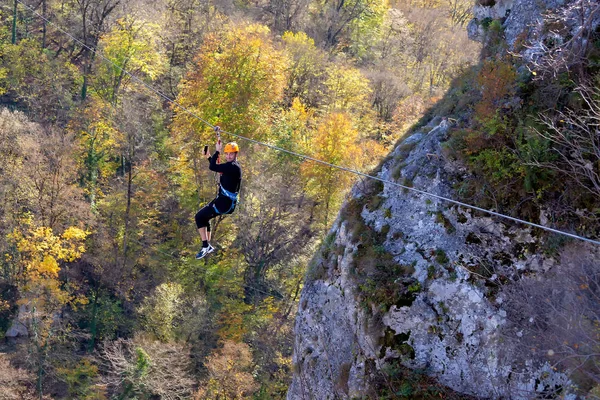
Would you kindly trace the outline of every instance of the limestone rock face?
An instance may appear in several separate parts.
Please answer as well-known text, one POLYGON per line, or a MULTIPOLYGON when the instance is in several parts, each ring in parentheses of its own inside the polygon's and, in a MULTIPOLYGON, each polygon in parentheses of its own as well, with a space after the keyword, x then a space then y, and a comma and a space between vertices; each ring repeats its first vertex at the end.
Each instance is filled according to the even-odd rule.
MULTIPOLYGON (((445 157, 443 146, 449 126, 447 120, 437 117, 402 141, 384 162, 377 177, 385 181, 375 190, 366 190, 364 182, 354 187, 344 209, 360 207, 349 213, 343 209, 311 266, 302 293, 295 326, 294 373, 287 399, 334 399, 377 398, 386 366, 398 362, 406 367, 423 371, 441 383, 461 393, 492 399, 528 399, 541 398, 561 388, 564 399, 576 398, 568 393, 571 384, 565 375, 551 368, 549 355, 554 354, 548 342, 541 343, 535 330, 542 313, 548 324, 554 323, 551 314, 528 305, 528 299, 557 297, 556 301, 570 301, 568 290, 552 283, 552 277, 568 279, 570 272, 585 264, 593 270, 600 259, 600 246, 572 241, 546 252, 541 234, 529 226, 487 214, 441 198, 458 199, 460 184, 468 174, 462 165, 445 157), (405 275, 399 274, 390 282, 371 280, 363 273, 373 261, 365 258, 365 246, 378 247, 368 254, 386 254, 405 275), (399 298, 384 299, 379 291, 377 300, 391 303, 383 307, 368 296, 378 290, 378 285, 390 290, 399 298), (377 236, 378 243, 365 244, 363 237, 377 236)), ((481 2, 475 8, 475 18, 469 28, 475 38, 483 33, 482 21, 501 20, 507 42, 512 46, 521 35, 541 41, 543 12, 566 6, 567 0, 497 0, 481 2)), ((577 28, 574 17, 567 26, 574 32, 577 28)), ((539 221, 544 226, 548 219, 542 210, 539 221)), ((600 21, 592 21, 593 29, 600 21)))
POLYGON ((28 311, 25 305, 21 305, 19 308, 19 312, 17 317, 13 321, 10 327, 5 334, 5 337, 10 338, 23 337, 27 337, 29 334, 27 327, 24 321, 26 321, 26 315, 28 311))
POLYGON ((531 39, 533 35, 537 32, 542 19, 543 13, 549 10, 554 10, 564 5, 568 1, 564 0, 496 0, 491 7, 478 4, 474 6, 473 11, 474 17, 469 23, 467 28, 469 36, 472 40, 483 41, 485 34, 485 24, 492 20, 499 20, 503 23, 505 38, 508 44, 512 46, 520 35, 525 34, 526 39, 531 39))
MULTIPOLYGON (((398 265, 409 265, 414 298, 409 303, 392 305, 385 313, 378 312, 375 304, 365 305, 356 275, 359 232, 355 232, 349 221, 340 216, 331 230, 328 254, 316 257, 302 293, 295 329, 294 375, 287 399, 332 399, 377 398, 373 384, 380 376, 383 365, 394 358, 407 367, 422 369, 445 385, 463 393, 489 398, 530 399, 549 389, 568 385, 566 376, 553 370, 546 361, 521 354, 518 343, 524 333, 508 321, 502 290, 491 296, 488 284, 493 286, 499 276, 510 276, 526 270, 528 274, 541 274, 549 269, 562 267, 556 257, 544 256, 530 250, 537 242, 530 228, 500 220, 433 197, 407 191, 386 182, 378 195, 382 200, 376 208, 363 207, 360 215, 367 227, 384 236, 383 247, 398 265), (400 346, 391 346, 384 338, 392 336, 400 346)), ((444 159, 441 144, 447 132, 447 122, 437 120, 407 138, 382 167, 379 177, 440 196, 453 198, 453 178, 463 173, 458 166, 444 159)), ((363 196, 359 184, 352 192, 353 199, 363 196)), ((593 257, 600 257, 592 247, 582 246, 593 257)), ((397 286, 407 285, 405 281, 397 279, 397 286)))

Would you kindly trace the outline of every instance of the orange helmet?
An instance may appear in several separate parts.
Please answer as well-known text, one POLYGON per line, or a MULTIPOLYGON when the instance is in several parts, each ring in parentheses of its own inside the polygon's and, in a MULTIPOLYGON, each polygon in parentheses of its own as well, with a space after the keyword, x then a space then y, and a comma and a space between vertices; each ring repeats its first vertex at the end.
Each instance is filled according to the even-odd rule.
POLYGON ((225 145, 224 150, 225 153, 234 152, 239 152, 239 146, 234 142, 230 142, 225 145))

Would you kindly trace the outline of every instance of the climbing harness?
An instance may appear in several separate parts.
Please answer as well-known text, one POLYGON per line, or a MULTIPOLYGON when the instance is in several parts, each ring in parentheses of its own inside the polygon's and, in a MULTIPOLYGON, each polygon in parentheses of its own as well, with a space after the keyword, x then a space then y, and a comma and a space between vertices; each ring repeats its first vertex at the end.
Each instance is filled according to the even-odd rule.
POLYGON ((238 195, 239 192, 234 193, 224 189, 222 185, 219 185, 219 195, 222 195, 230 199, 232 204, 228 210, 224 212, 219 211, 215 204, 213 202, 213 208, 217 214, 221 215, 222 214, 227 214, 231 213, 236 206, 237 205, 238 195))
POLYGON ((231 192, 227 190, 221 185, 220 184, 220 189, 222 194, 229 198, 233 201, 237 201, 238 196, 238 192, 231 192))

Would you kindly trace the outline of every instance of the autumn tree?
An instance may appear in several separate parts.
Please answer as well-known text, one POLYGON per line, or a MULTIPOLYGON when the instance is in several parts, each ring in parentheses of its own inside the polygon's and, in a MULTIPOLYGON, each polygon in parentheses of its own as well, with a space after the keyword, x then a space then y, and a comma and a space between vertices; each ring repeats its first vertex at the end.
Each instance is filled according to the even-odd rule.
POLYGON ((261 5, 262 10, 269 16, 269 26, 272 26, 274 31, 281 33, 287 31, 299 31, 304 24, 310 2, 309 0, 276 0, 265 2, 261 5))
MULTIPOLYGON (((329 115, 319 125, 313 146, 312 157, 337 165, 349 168, 355 168, 359 166, 362 158, 359 142, 359 132, 353 128, 351 121, 347 115, 342 113, 334 113, 329 115)), ((350 173, 324 165, 316 165, 307 160, 303 168, 303 173, 309 181, 308 186, 315 194, 318 201, 322 203, 324 227, 328 226, 332 213, 341 202, 341 194, 348 190, 353 177, 350 173)))
POLYGON ((14 277, 20 292, 19 304, 26 310, 24 322, 31 333, 32 343, 36 357, 33 362, 37 370, 37 389, 41 396, 42 388, 48 353, 57 329, 61 321, 57 319, 58 313, 66 306, 75 306, 79 303, 85 302, 85 298, 76 295, 68 285, 64 286, 58 276, 61 269, 60 263, 68 263, 77 260, 86 251, 83 242, 89 233, 74 227, 67 228, 61 235, 55 235, 50 228, 40 226, 36 227, 30 219, 25 219, 20 227, 16 228, 7 238, 14 244, 16 252, 9 254, 9 262, 14 264, 14 277))
POLYGON ((105 195, 107 181, 115 174, 119 166, 116 150, 123 141, 124 134, 119 130, 114 121, 115 110, 107 103, 98 98, 91 97, 76 118, 72 119, 68 129, 77 139, 79 181, 93 210, 97 208, 97 200, 105 195))
POLYGON ((373 130, 375 114, 369 103, 369 99, 372 93, 370 83, 360 70, 348 65, 340 65, 330 64, 327 69, 327 78, 324 83, 326 88, 324 100, 323 110, 329 114, 338 113, 344 113, 351 119, 354 126, 361 131, 361 137, 371 135, 373 130))
POLYGON ((29 383, 34 380, 30 372, 25 369, 14 366, 11 362, 11 357, 5 353, 1 353, 0 356, 0 398, 8 400, 31 400, 36 398, 33 390, 29 387, 29 383))
POLYGON ((472 13, 473 3, 469 0, 450 0, 448 5, 449 9, 449 13, 451 20, 455 25, 459 25, 460 27, 464 27, 467 22, 472 18, 472 13))
MULTIPOLYGON (((239 134, 259 139, 264 137, 272 104, 281 99, 285 81, 285 72, 288 61, 284 54, 275 48, 269 36, 269 29, 260 25, 249 25, 241 27, 228 27, 217 33, 208 35, 198 56, 196 69, 185 79, 181 93, 176 101, 210 123, 219 124, 226 130, 239 134)), ((184 143, 193 142, 214 141, 214 135, 206 133, 206 127, 201 121, 178 109, 172 127, 179 141, 184 143)))
POLYGON ((253 180, 256 189, 249 189, 244 198, 244 206, 239 212, 238 222, 239 232, 234 244, 239 249, 247 264, 245 272, 246 302, 252 302, 269 295, 274 288, 270 288, 266 276, 276 265, 286 269, 288 264, 305 252, 314 233, 316 203, 306 195, 302 189, 302 183, 298 178, 298 174, 289 174, 281 169, 282 163, 273 167, 263 166, 262 173, 253 180))
POLYGON ((287 84, 285 90, 285 99, 287 104, 291 103, 293 99, 298 98, 302 103, 311 108, 318 108, 322 103, 325 90, 324 81, 326 78, 325 69, 327 65, 327 57, 324 51, 316 47, 313 39, 308 37, 305 33, 301 32, 296 33, 286 32, 282 37, 285 47, 291 58, 287 84))
MULTIPOLYGON (((280 114, 274 117, 274 121, 272 127, 272 136, 277 146, 295 153, 304 154, 310 150, 314 134, 315 111, 309 109, 301 102, 299 98, 294 98, 289 108, 281 110, 280 114)), ((291 173, 295 173, 294 167, 300 164, 302 158, 296 155, 284 152, 275 152, 273 157, 268 158, 270 161, 279 163, 284 167, 279 171, 284 170, 288 167, 292 168, 291 173)))
POLYGON ((12 216, 6 215, 5 224, 21 214, 23 210, 29 209, 37 215, 40 223, 51 228, 63 229, 69 225, 78 224, 83 220, 91 220, 83 199, 82 193, 77 185, 77 178, 72 149, 73 145, 73 137, 55 128, 44 129, 40 125, 29 122, 25 116, 18 112, 12 113, 4 109, 0 115, 0 153, 8 162, 3 167, 0 193, 4 201, 3 210, 14 214, 12 216))
POLYGON ((151 81, 156 79, 165 71, 166 61, 163 55, 159 50, 158 33, 158 25, 144 21, 135 20, 132 16, 127 16, 116 21, 115 25, 112 30, 101 36, 98 47, 106 59, 97 59, 97 63, 93 86, 96 92, 107 101, 113 104, 117 103, 120 92, 128 87, 132 80, 132 75, 140 79, 151 81))
POLYGON ((156 288, 153 293, 145 298, 138 309, 141 325, 146 332, 162 342, 179 341, 194 342, 204 332, 209 320, 209 310, 205 297, 200 294, 190 296, 184 294, 182 285, 175 283, 163 283, 156 288))
POLYGON ((82 226, 93 221, 81 190, 77 185, 77 173, 73 156, 74 139, 72 135, 62 133, 53 129, 38 135, 25 135, 22 139, 28 156, 25 164, 28 177, 32 186, 31 189, 35 196, 36 209, 40 223, 54 229, 62 229, 67 225, 73 225, 82 226))
POLYGON ((369 75, 372 85, 373 90, 371 96, 371 103, 373 107, 377 112, 379 120, 387 122, 391 122, 401 100, 409 95, 411 91, 402 79, 388 72, 374 73, 369 75))
POLYGON ((212 355, 207 358, 206 362, 206 366, 209 372, 208 380, 203 386, 195 395, 195 399, 205 399, 215 400, 224 398, 233 399, 242 399, 249 398, 258 389, 250 370, 252 363, 252 356, 247 345, 243 343, 237 343, 230 341, 225 341, 222 348, 215 350, 212 355))
POLYGON ((382 27, 388 8, 388 2, 384 0, 371 1, 364 14, 350 22, 349 27, 349 43, 345 45, 349 54, 359 59, 362 59, 370 54, 373 46, 380 40, 382 32, 382 27))
POLYGON ((137 230, 140 236, 144 236, 138 224, 145 220, 150 226, 156 225, 158 217, 157 213, 165 188, 165 180, 161 174, 152 167, 152 161, 156 160, 155 146, 159 144, 161 139, 156 135, 153 118, 160 106, 157 97, 152 94, 143 93, 133 93, 125 99, 120 107, 122 111, 116 122, 124 133, 124 140, 120 145, 121 168, 116 172, 125 178, 120 186, 120 190, 113 192, 111 198, 106 198, 107 202, 118 201, 122 212, 122 264, 124 268, 129 258, 130 236, 137 230))
POLYGON ((434 95, 436 90, 445 89, 452 78, 458 74, 466 66, 475 64, 477 60, 477 52, 480 46, 469 40, 464 29, 452 25, 447 15, 447 9, 440 7, 412 8, 403 7, 403 12, 410 23, 410 31, 411 39, 405 51, 408 57, 407 64, 411 75, 408 80, 412 88, 417 92, 427 91, 430 96, 434 95))
POLYGON ((168 69, 165 73, 164 80, 161 84, 164 92, 174 99, 179 91, 178 84, 185 74, 189 67, 193 65, 193 60, 199 49, 206 34, 219 29, 222 24, 226 22, 226 18, 219 6, 202 0, 169 0, 163 3, 163 7, 158 7, 154 11, 161 14, 151 20, 160 24, 160 37, 168 63, 168 69))
POLYGON ((32 193, 23 182, 25 157, 26 155, 20 139, 27 131, 34 132, 40 128, 36 124, 28 120, 24 113, 18 112, 12 112, 3 108, 0 112, 0 156, 3 161, 0 165, 0 200, 4 206, 0 208, 0 233, 4 238, 18 222, 19 215, 22 210, 21 207, 32 207, 32 193))
MULTIPOLYGON (((105 126, 98 126, 106 129, 107 140, 112 140, 114 144, 109 148, 107 177, 104 182, 104 195, 97 203, 98 218, 103 222, 95 237, 97 240, 94 252, 105 269, 103 276, 107 285, 118 293, 129 296, 135 285, 136 268, 148 268, 147 262, 139 262, 140 258, 148 257, 143 250, 147 243, 154 243, 160 232, 161 204, 164 199, 166 187, 166 179, 154 166, 160 164, 155 150, 161 145, 160 130, 154 130, 154 119, 160 106, 156 97, 145 92, 134 92, 126 94, 105 126)), ((148 275, 165 273, 156 263, 158 270, 146 270, 148 275)), ((138 295, 143 296, 144 292, 141 286, 137 286, 138 295)), ((150 290, 153 285, 148 281, 144 290, 150 290)))
POLYGON ((190 356, 190 347, 184 344, 170 343, 164 343, 146 338, 142 334, 130 339, 118 339, 112 342, 105 342, 99 354, 103 368, 106 368, 106 374, 103 378, 111 394, 124 399, 134 397, 156 397, 170 399, 190 398, 195 381, 192 375, 192 368, 190 356))
POLYGON ((39 42, 31 38, 19 40, 16 44, 8 43, 0 30, 0 93, 4 93, 5 101, 22 107, 26 106, 32 113, 31 118, 38 121, 42 119, 61 124, 66 124, 74 105, 73 99, 80 76, 79 72, 75 66, 63 56, 53 57, 42 51, 39 42))
POLYGON ((339 0, 318 0, 313 9, 316 15, 313 15, 313 21, 314 25, 310 28, 314 31, 314 36, 318 38, 318 42, 326 49, 332 49, 344 42, 349 42, 352 35, 352 29, 358 29, 361 25, 361 20, 366 24, 370 23, 370 19, 377 16, 382 4, 380 0, 353 0, 349 1, 339 0))
MULTIPOLYGON (((396 8, 389 8, 386 12, 383 19, 379 39, 373 46, 372 51, 373 62, 386 69, 402 68, 406 68, 407 64, 407 58, 406 49, 410 47, 413 40, 410 28, 410 22, 402 11, 396 8)), ((401 78, 406 79, 406 77, 401 78)))
POLYGON ((74 398, 88 400, 105 399, 105 391, 99 380, 99 369, 92 358, 84 358, 56 368, 56 376, 67 385, 67 394, 69 398, 74 398))
POLYGON ((93 74, 93 66, 96 53, 92 50, 97 48, 101 36, 110 29, 110 19, 122 0, 70 0, 67 4, 67 10, 76 10, 79 12, 69 13, 65 16, 66 21, 70 20, 74 25, 80 27, 77 36, 84 43, 73 56, 74 62, 83 64, 83 82, 81 88, 81 98, 86 99, 89 81, 89 77, 93 74))

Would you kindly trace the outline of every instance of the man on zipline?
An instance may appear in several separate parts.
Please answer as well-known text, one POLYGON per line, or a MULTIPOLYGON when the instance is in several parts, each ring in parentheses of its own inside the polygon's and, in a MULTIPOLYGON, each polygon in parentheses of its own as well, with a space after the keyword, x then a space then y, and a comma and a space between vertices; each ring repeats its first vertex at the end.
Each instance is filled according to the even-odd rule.
POLYGON ((219 189, 217 197, 201 209, 195 216, 195 222, 202 240, 202 247, 195 257, 199 260, 215 250, 209 242, 211 238, 211 229, 209 220, 219 215, 233 213, 238 200, 238 193, 241 185, 242 175, 241 168, 237 161, 237 156, 239 151, 239 147, 234 141, 226 144, 224 150, 226 161, 225 163, 218 163, 219 154, 223 151, 222 144, 219 138, 216 145, 216 151, 211 157, 206 146, 205 155, 209 162, 209 170, 221 173, 219 189))

